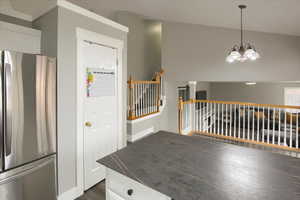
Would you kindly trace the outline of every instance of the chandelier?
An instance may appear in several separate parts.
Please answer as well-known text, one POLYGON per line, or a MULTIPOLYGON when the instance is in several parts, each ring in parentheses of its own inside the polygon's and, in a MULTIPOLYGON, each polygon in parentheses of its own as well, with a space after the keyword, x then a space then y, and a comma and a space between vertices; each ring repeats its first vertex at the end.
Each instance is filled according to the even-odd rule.
POLYGON ((240 8, 241 12, 241 41, 239 45, 234 45, 226 59, 227 62, 229 63, 233 63, 238 61, 240 62, 244 62, 248 60, 250 60, 254 61, 261 57, 260 56, 256 50, 254 46, 249 43, 245 43, 244 40, 243 21, 243 10, 247 8, 247 6, 245 5, 239 5, 238 7, 240 8))

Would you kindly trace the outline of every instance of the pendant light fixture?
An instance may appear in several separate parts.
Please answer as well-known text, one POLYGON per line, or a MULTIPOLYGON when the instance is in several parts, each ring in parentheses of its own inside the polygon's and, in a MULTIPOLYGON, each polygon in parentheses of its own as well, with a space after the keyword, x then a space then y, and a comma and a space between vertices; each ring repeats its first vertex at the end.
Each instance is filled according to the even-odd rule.
POLYGON ((240 62, 244 62, 248 60, 251 60, 254 61, 261 57, 260 56, 256 50, 254 46, 249 43, 245 43, 244 40, 243 20, 243 10, 247 8, 247 6, 245 5, 239 5, 238 7, 240 8, 241 14, 241 41, 239 45, 234 45, 226 59, 227 62, 229 63, 240 62))

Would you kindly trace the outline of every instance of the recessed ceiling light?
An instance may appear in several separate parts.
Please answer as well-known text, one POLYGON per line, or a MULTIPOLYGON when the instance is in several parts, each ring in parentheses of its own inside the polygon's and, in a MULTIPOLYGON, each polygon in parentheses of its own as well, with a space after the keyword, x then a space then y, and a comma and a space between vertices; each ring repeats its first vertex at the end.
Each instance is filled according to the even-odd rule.
POLYGON ((258 83, 254 82, 247 82, 244 84, 249 85, 256 85, 258 83))

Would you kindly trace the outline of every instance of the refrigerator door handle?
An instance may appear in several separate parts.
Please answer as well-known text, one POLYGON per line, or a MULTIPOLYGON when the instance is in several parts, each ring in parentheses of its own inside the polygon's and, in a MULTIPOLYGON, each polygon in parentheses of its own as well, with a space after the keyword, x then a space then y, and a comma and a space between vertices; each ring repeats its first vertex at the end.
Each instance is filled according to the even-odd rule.
POLYGON ((4 105, 4 118, 5 146, 5 155, 7 156, 11 155, 12 151, 11 152, 12 142, 12 119, 11 106, 12 106, 10 101, 7 101, 7 100, 12 94, 11 95, 12 91, 11 85, 12 81, 11 79, 12 77, 12 67, 11 63, 6 62, 4 68, 4 83, 5 91, 4 89, 5 94, 4 105))

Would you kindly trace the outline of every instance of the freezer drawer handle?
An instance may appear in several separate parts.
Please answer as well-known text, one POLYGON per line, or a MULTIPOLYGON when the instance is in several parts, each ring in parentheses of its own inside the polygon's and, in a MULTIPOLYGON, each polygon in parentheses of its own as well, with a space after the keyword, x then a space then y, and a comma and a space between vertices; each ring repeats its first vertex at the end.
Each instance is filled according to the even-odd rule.
POLYGON ((51 158, 47 160, 42 163, 39 164, 35 166, 33 166, 30 168, 24 171, 11 176, 7 178, 5 178, 2 180, 0 180, 0 185, 10 182, 27 175, 32 173, 33 172, 34 172, 49 164, 50 164, 50 163, 55 161, 54 158, 51 158))

